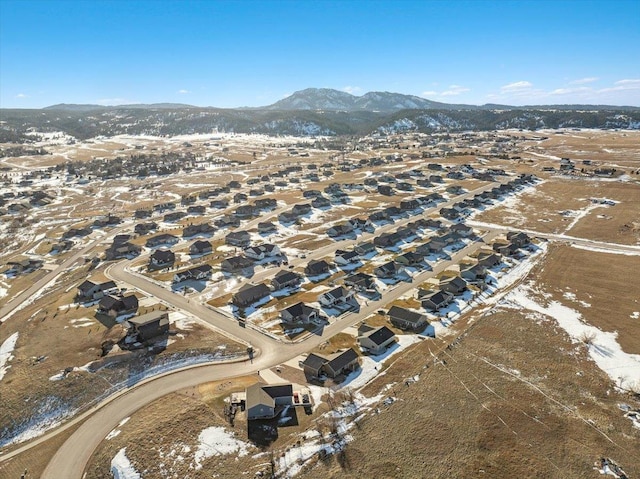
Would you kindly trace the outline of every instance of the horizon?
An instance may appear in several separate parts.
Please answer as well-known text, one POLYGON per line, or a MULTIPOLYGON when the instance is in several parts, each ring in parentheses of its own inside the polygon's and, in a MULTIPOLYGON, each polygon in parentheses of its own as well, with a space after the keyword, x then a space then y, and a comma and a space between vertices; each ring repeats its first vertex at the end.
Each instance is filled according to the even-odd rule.
POLYGON ((270 105, 313 84, 361 96, 374 90, 412 95, 438 102, 481 106, 490 103, 514 106, 583 104, 640 107, 640 64, 628 60, 637 57, 635 45, 640 44, 640 10, 634 0, 572 2, 506 1, 406 2, 349 2, 237 1, 203 2, 141 1, 134 4, 99 1, 3 0, 0 4, 0 108, 38 109, 61 103, 109 106, 162 103, 181 103, 203 108, 255 108, 270 105))

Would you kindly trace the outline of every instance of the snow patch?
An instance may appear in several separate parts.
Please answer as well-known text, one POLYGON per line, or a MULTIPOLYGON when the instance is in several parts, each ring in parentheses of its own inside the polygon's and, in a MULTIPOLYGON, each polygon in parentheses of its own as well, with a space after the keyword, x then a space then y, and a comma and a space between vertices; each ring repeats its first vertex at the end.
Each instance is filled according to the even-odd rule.
POLYGON ((617 341, 618 332, 606 332, 584 322, 581 314, 577 311, 564 305, 557 301, 552 301, 545 307, 532 299, 532 289, 530 285, 521 285, 506 295, 502 301, 505 306, 517 309, 522 308, 543 314, 556 320, 558 324, 571 338, 574 343, 582 342, 587 344, 589 355, 604 372, 619 386, 640 384, 640 355, 625 353, 617 341))
POLYGON ((111 473, 115 479, 142 479, 142 477, 136 470, 126 455, 126 447, 119 450, 115 457, 111 460, 111 473))
POLYGON ((0 381, 4 377, 7 371, 11 367, 7 363, 14 357, 12 353, 13 353, 19 334, 17 331, 4 341, 0 347, 0 381))
POLYGON ((198 437, 199 445, 194 457, 195 464, 195 469, 198 470, 202 468, 201 462, 206 459, 213 456, 229 454, 236 454, 241 457, 246 456, 251 445, 243 441, 237 439, 232 435, 226 431, 224 427, 212 426, 201 431, 198 437))

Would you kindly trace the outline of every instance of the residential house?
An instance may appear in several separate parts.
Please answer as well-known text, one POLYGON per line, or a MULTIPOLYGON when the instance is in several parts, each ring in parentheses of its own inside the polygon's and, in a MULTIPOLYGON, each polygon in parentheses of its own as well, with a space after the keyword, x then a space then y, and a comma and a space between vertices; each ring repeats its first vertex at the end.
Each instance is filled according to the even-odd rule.
POLYGON ((239 247, 245 247, 249 246, 250 242, 250 234, 246 231, 239 231, 233 232, 228 233, 225 237, 225 244, 234 246, 239 247))
POLYGON ((341 307, 347 304, 352 300, 354 296, 354 292, 342 286, 339 286, 318 296, 318 301, 322 306, 330 308, 341 307))
POLYGON ((520 232, 512 231, 513 232, 508 232, 506 236, 508 241, 509 241, 513 244, 518 247, 522 247, 529 244, 531 241, 530 237, 524 232, 520 232))
POLYGON ((44 263, 44 260, 30 258, 26 258, 20 260, 7 262, 8 269, 3 274, 26 274, 41 268, 44 263))
POLYGON ((299 302, 280 311, 280 317, 282 322, 292 324, 307 324, 316 321, 320 318, 320 311, 316 308, 309 306, 302 302, 299 302))
POLYGON ((143 315, 134 317, 127 320, 130 326, 132 333, 137 337, 140 342, 148 341, 157 337, 166 335, 168 333, 170 323, 168 313, 161 311, 155 311, 143 315))
POLYGON ((134 255, 139 255, 141 252, 141 247, 135 244, 128 242, 117 244, 112 244, 109 248, 105 250, 105 260, 112 260, 124 258, 134 255))
POLYGON ((400 205, 400 209, 403 211, 411 211, 415 210, 420 207, 420 203, 417 199, 413 198, 409 199, 401 200, 400 205))
POLYGON ((359 257, 358 253, 354 250, 350 251, 346 251, 338 249, 335 253, 335 257, 334 259, 335 263, 339 265, 344 266, 352 264, 359 262, 359 257))
POLYGON ((322 356, 314 353, 310 353, 305 360, 300 362, 300 366, 308 377, 316 377, 327 376, 331 378, 335 378, 339 376, 355 370, 359 367, 359 357, 357 353, 352 347, 345 351, 339 352, 329 356, 322 356))
POLYGON ((166 222, 174 222, 178 221, 188 215, 183 211, 176 211, 174 212, 168 213, 163 216, 163 221, 166 222))
POLYGON ((187 208, 187 214, 190 215, 201 215, 205 214, 207 208, 203 205, 192 205, 187 208))
POLYGON ((398 341, 394 332, 386 326, 382 326, 375 328, 366 328, 366 330, 359 329, 357 339, 358 343, 362 350, 374 355, 378 355, 384 352, 389 347, 398 341))
POLYGON ((260 215, 260 210, 257 206, 245 204, 236 208, 233 214, 235 217, 243 219, 252 217, 260 215))
POLYGON ((204 264, 189 269, 178 272, 174 275, 173 282, 177 283, 188 280, 205 281, 210 279, 212 272, 212 268, 209 264, 204 264))
POLYGON ((307 265, 304 270, 305 274, 308 276, 316 276, 325 274, 329 272, 330 266, 328 262, 324 260, 311 260, 307 265))
POLYGON ((266 284, 262 283, 255 285, 248 283, 239 289, 232 297, 232 302, 236 307, 245 308, 258 301, 269 296, 271 292, 270 288, 266 284))
POLYGON ((85 280, 78 288, 76 297, 78 301, 82 302, 85 301, 91 301, 99 299, 106 295, 114 292, 117 288, 115 281, 108 281, 100 283, 95 283, 89 280, 85 280))
POLYGON ((245 397, 245 408, 248 420, 269 419, 273 418, 282 410, 280 409, 293 403, 293 386, 290 384, 277 384, 267 385, 260 382, 246 388, 245 397))
POLYGON ((302 277, 298 274, 292 271, 284 270, 280 270, 274 277, 271 281, 271 285, 274 291, 280 290, 289 287, 297 287, 302 281, 302 277))
POLYGON ((353 227, 349 223, 345 222, 345 223, 338 224, 331 226, 326 232, 328 236, 333 238, 348 235, 353 233, 353 227))
POLYGON ((426 315, 401 307, 393 305, 389 310, 388 315, 391 323, 398 328, 405 330, 414 330, 414 331, 422 329, 428 324, 426 315))
POLYGON ((430 291, 418 290, 418 299, 420 299, 422 307, 429 311, 434 312, 450 304, 453 301, 454 295, 446 291, 440 290, 434 291, 430 291))
POLYGON ((360 272, 351 275, 344 278, 344 285, 356 291, 362 292, 366 292, 377 291, 376 285, 374 277, 370 275, 365 273, 360 272))
POLYGON ((311 190, 305 190, 303 193, 303 197, 306 198, 315 198, 322 197, 322 192, 318 190, 313 189, 311 190))
POLYGON ((198 240, 190 245, 189 250, 190 255, 204 255, 212 253, 212 243, 207 240, 198 240))
POLYGON ((122 315, 135 314, 138 308, 138 298, 132 294, 131 295, 125 296, 107 295, 101 298, 97 309, 97 313, 107 315, 113 317, 121 316, 122 315))
POLYGON ((518 250, 518 246, 512 243, 506 243, 499 241, 493 242, 492 248, 494 251, 504 256, 508 256, 514 254, 518 250))
POLYGON ((221 271, 229 273, 235 273, 251 267, 253 266, 253 261, 243 256, 236 256, 232 257, 226 258, 221 262, 221 271))
POLYGON ((485 251, 481 251, 478 253, 477 260, 479 265, 487 267, 492 267, 497 265, 501 263, 501 259, 500 256, 494 253, 485 251))
POLYGON ((221 199, 223 200, 212 200, 210 203, 210 207, 216 209, 224 209, 228 207, 229 205, 229 201, 225 199, 221 199))
POLYGON ((236 193, 233 197, 233 202, 237 204, 239 203, 243 203, 247 201, 248 197, 246 194, 242 193, 236 193))
POLYGON ((291 213, 297 217, 305 215, 311 212, 311 208, 312 208, 310 204, 304 203, 306 204, 297 204, 292 207, 291 213))
POLYGON ((406 267, 409 266, 425 266, 424 260, 423 256, 417 253, 411 251, 398 256, 397 256, 394 261, 399 264, 406 267))
POLYGON ((387 279, 397 278, 399 276, 405 271, 403 266, 393 261, 390 261, 374 269, 374 273, 378 278, 387 279))
POLYGON ((440 279, 440 289, 455 295, 460 294, 467 290, 467 282, 459 276, 442 276, 440 279))
POLYGON ((257 226, 258 231, 260 234, 269 233, 273 232, 277 230, 276 225, 271 222, 259 222, 257 226))
POLYGON ((240 226, 240 218, 236 216, 232 215, 225 215, 219 218, 214 221, 214 225, 220 228, 232 228, 240 226))
POLYGON ((244 249, 244 253, 247 257, 252 259, 258 261, 262 260, 266 258, 271 258, 275 257, 280 256, 281 252, 278 246, 273 244, 262 244, 257 246, 251 246, 244 249))
POLYGON ((338 376, 345 375, 350 372, 354 371, 360 367, 359 356, 353 348, 346 349, 347 350, 333 354, 327 357, 327 361, 322 368, 323 373, 330 378, 337 378, 338 376))
POLYGON ((278 215, 278 221, 283 224, 288 223, 292 223, 296 222, 298 218, 297 215, 296 215, 289 211, 290 212, 283 212, 278 215))
POLYGON ((352 218, 348 220, 348 224, 350 224, 352 228, 362 231, 374 232, 374 227, 370 220, 366 218, 359 218, 355 217, 357 218, 352 218))
POLYGON ((479 264, 461 264, 460 267, 460 277, 469 283, 474 284, 480 284, 485 282, 486 276, 486 267, 479 264))
POLYGON ((354 249, 360 256, 365 256, 371 253, 377 253, 377 250, 375 245, 371 242, 364 242, 366 243, 361 243, 356 245, 354 249))
POLYGON ((379 194, 387 196, 392 196, 393 194, 393 188, 389 185, 378 185, 377 189, 379 194))
POLYGON ((157 249, 150 255, 149 260, 148 268, 151 270, 156 269, 160 269, 172 266, 175 261, 175 253, 169 249, 163 249, 157 249))
POLYGON ((272 198, 263 198, 255 200, 255 207, 262 211, 267 211, 275 209, 277 207, 277 203, 276 199, 272 198))
POLYGON ((400 235, 396 232, 392 233, 384 233, 374 239, 373 242, 375 246, 385 249, 392 248, 401 241, 400 235))
POLYGON ((460 213, 457 209, 453 208, 441 208, 440 213, 441 216, 447 219, 452 220, 456 219, 460 217, 460 213))
POLYGON ((195 225, 189 225, 184 228, 182 234, 183 238, 192 237, 201 234, 209 234, 214 232, 214 227, 207 222, 195 225))
POLYGON ((156 230, 158 227, 157 223, 153 222, 149 222, 147 223, 141 223, 137 224, 134 228, 134 233, 138 235, 144 235, 148 234, 151 230, 156 230))
POLYGON ((171 245, 176 244, 180 239, 176 236, 171 234, 163 233, 158 235, 157 235, 148 239, 145 244, 146 247, 151 248, 157 247, 163 245, 171 245))
POLYGON ((464 237, 468 237, 473 233, 473 229, 469 226, 463 223, 456 223, 450 227, 450 232, 454 232, 460 236, 464 237))

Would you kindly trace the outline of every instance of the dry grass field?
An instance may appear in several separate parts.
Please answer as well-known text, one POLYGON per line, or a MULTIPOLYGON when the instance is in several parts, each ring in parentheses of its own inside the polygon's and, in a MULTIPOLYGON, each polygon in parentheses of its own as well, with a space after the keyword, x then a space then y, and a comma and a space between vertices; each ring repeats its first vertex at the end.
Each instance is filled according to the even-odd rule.
POLYGON ((638 276, 640 268, 640 256, 630 256, 589 251, 566 246, 558 246, 550 250, 544 266, 536 281, 553 300, 557 300, 578 311, 582 314, 586 323, 596 326, 605 331, 618 331, 617 339, 625 353, 640 354, 640 319, 633 319, 633 313, 640 310, 640 282, 629 280, 638 276))
POLYGON ((640 185, 630 182, 607 182, 577 179, 567 179, 552 177, 534 188, 526 191, 516 198, 479 214, 474 218, 480 221, 528 229, 545 233, 564 233, 578 237, 600 241, 608 241, 623 244, 636 244, 640 242, 640 185), (589 198, 606 198, 619 202, 613 206, 594 205, 589 198))

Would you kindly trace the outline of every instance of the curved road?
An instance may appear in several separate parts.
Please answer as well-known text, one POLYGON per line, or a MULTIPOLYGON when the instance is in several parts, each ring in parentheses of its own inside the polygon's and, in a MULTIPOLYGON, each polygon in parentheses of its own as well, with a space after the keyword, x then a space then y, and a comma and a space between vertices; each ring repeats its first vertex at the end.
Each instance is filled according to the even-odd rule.
MULTIPOLYGON (((142 382, 106 400, 73 421, 88 418, 59 449, 49 463, 42 476, 43 479, 81 479, 85 468, 93 453, 106 436, 123 419, 153 401, 175 391, 207 382, 248 374, 277 365, 310 350, 347 327, 355 324, 394 298, 403 295, 415 286, 411 283, 402 283, 387 291, 379 301, 370 301, 356 313, 346 314, 324 328, 320 334, 310 336, 305 341, 298 343, 287 343, 276 340, 255 330, 243 327, 236 321, 212 309, 166 289, 144 278, 127 272, 125 268, 130 263, 123 261, 109 267, 109 273, 113 278, 124 282, 174 307, 188 312, 222 333, 249 343, 261 353, 253 362, 207 365, 178 371, 142 382)), ((443 269, 478 247, 481 243, 474 243, 456 253, 449 261, 442 262, 432 271, 426 271, 414 279, 421 281, 443 269)), ((451 199, 440 205, 442 207, 494 186, 492 183, 451 199)), ((324 255, 352 240, 336 242, 314 253, 324 255)), ((415 216, 378 230, 376 234, 414 220, 415 216)), ((75 255, 75 260, 91 247, 87 247, 75 255)), ((436 208, 424 211, 428 213, 436 208)))

